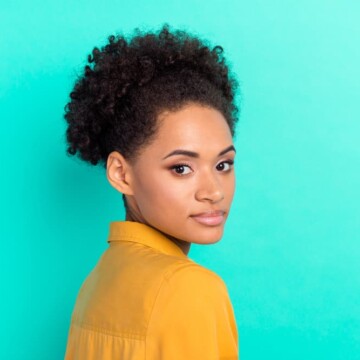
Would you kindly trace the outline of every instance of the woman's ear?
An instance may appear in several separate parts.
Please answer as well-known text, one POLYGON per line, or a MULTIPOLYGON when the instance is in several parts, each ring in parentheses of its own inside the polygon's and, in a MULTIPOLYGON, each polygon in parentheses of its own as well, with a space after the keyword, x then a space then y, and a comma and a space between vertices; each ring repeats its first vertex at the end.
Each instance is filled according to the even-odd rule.
POLYGON ((120 192, 127 195, 133 195, 132 183, 131 178, 131 168, 129 164, 123 156, 117 151, 113 151, 108 155, 107 162, 107 168, 106 172, 107 178, 111 185, 120 192))

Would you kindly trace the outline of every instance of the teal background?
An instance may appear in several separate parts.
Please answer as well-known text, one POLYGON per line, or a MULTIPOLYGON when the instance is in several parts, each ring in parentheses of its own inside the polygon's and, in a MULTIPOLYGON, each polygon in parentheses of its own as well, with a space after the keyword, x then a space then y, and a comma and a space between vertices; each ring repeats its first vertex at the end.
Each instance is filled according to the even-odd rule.
POLYGON ((193 247, 190 257, 220 274, 227 284, 235 309, 240 337, 241 360, 276 359, 360 359, 360 185, 360 95, 360 1, 307 0, 297 1, 188 1, 75 1, 21 1, 2 2, 0 6, 1 232, 1 359, 63 359, 69 323, 78 288, 105 249, 109 222, 123 219, 121 196, 107 183, 103 169, 90 166, 65 154, 63 109, 76 76, 85 64, 87 55, 95 45, 103 45, 108 35, 118 32, 129 33, 134 27, 157 28, 165 22, 194 32, 225 48, 225 53, 240 81, 242 92, 242 111, 236 139, 237 153, 237 192, 223 241, 213 246, 193 247))

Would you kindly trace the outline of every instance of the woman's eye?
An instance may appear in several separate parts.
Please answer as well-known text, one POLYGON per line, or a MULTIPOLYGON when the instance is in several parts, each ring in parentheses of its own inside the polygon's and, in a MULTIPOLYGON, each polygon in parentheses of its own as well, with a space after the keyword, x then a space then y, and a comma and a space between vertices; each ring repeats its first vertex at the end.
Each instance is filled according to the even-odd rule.
POLYGON ((229 171, 232 167, 234 163, 235 162, 228 160, 230 161, 226 161, 219 163, 216 167, 216 169, 219 171, 225 172, 229 171))
POLYGON ((172 167, 172 169, 176 174, 181 175, 185 175, 191 173, 192 170, 191 169, 188 165, 180 164, 182 165, 176 165, 172 167))

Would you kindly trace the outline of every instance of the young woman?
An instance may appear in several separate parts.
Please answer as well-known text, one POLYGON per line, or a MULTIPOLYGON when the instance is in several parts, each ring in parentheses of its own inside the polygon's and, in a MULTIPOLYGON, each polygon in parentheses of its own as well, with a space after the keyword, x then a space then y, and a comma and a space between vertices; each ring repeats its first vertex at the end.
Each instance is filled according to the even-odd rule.
POLYGON ((230 76, 220 47, 211 48, 203 41, 184 32, 171 31, 166 24, 159 32, 149 33, 138 32, 130 39, 120 36, 111 36, 107 45, 93 50, 83 76, 77 81, 66 109, 68 154, 78 154, 91 164, 104 163, 109 183, 123 195, 127 220, 111 222, 108 237, 109 246, 80 289, 72 317, 65 359, 70 360, 132 359, 163 360, 199 360, 238 359, 238 339, 233 309, 224 283, 215 273, 193 262, 187 256, 191 243, 212 244, 221 239, 234 194, 235 178, 233 167, 235 154, 233 139, 237 110, 233 100, 237 82, 230 76))

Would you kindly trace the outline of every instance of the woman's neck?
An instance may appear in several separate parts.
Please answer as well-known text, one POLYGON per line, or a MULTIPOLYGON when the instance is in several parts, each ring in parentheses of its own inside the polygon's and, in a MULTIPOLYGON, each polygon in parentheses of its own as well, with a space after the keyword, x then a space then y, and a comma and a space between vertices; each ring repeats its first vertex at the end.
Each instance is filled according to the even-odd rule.
POLYGON ((149 226, 153 228, 161 233, 173 242, 182 250, 185 255, 188 255, 190 249, 191 243, 178 239, 170 235, 163 232, 147 223, 142 219, 134 214, 130 211, 128 211, 127 210, 125 219, 126 221, 130 221, 142 223, 149 226))

